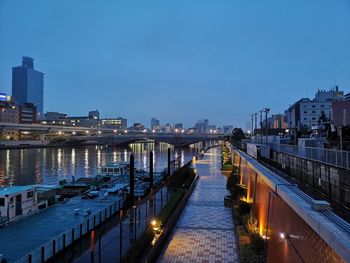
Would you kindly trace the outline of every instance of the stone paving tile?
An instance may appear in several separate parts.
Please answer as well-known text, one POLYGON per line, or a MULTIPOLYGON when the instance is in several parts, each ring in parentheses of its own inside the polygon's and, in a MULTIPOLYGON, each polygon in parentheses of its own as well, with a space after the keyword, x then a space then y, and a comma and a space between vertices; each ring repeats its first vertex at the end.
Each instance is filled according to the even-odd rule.
POLYGON ((167 248, 165 253, 159 262, 233 262, 237 262, 236 246, 233 238, 232 237, 234 232, 225 230, 187 229, 178 228, 167 248))
POLYGON ((224 196, 228 194, 227 193, 226 189, 222 189, 215 191, 208 189, 197 189, 193 191, 192 195, 189 200, 190 201, 222 201, 222 206, 223 204, 224 196))
POLYGON ((218 153, 219 149, 215 148, 205 155, 205 159, 196 162, 196 168, 201 176, 177 224, 175 229, 158 261, 168 263, 186 262, 190 263, 195 262, 211 263, 224 262, 238 262, 237 255, 235 236, 233 229, 232 214, 229 208, 224 207, 224 196, 227 195, 225 176, 220 172, 220 164, 221 158, 218 153))
POLYGON ((179 227, 191 227, 214 228, 222 228, 224 229, 233 228, 232 217, 231 213, 226 208, 222 207, 213 207, 189 205, 185 210, 183 216, 180 220, 178 224, 179 227))

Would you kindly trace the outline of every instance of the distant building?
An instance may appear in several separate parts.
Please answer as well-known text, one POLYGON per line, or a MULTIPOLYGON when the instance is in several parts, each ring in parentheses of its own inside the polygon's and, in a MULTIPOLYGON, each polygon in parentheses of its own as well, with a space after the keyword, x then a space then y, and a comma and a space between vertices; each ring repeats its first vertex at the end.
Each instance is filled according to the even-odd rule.
POLYGON ((79 117, 80 116, 75 117, 67 117, 63 119, 58 119, 60 120, 56 121, 56 124, 60 124, 70 126, 87 127, 91 128, 95 128, 99 126, 99 120, 92 117, 87 116, 83 116, 79 117))
POLYGON ((138 123, 134 123, 133 126, 129 127, 128 128, 129 131, 134 131, 138 132, 147 130, 146 129, 145 127, 142 123, 136 122, 138 123))
POLYGON ((333 124, 337 127, 350 126, 350 100, 346 101, 339 101, 333 102, 332 107, 332 112, 331 119, 333 124))
POLYGON ((291 106, 285 111, 287 126, 287 128, 301 128, 310 129, 314 126, 318 124, 319 117, 321 116, 322 112, 326 115, 326 117, 330 118, 332 107, 332 103, 335 101, 342 101, 344 98, 344 91, 339 91, 337 86, 330 91, 320 90, 316 93, 315 98, 311 100, 307 98, 304 98, 298 101, 291 106))
POLYGON ((5 101, 7 100, 6 96, 7 98, 6 93, 0 93, 0 101, 5 101))
POLYGON ((18 123, 19 121, 19 111, 18 107, 14 102, 8 101, 7 102, 6 97, 5 95, 5 100, 0 99, 0 122, 11 123, 18 123))
POLYGON ((93 111, 90 111, 88 115, 89 118, 93 118, 94 119, 99 120, 100 116, 99 111, 97 110, 93 111))
POLYGON ((211 130, 216 130, 216 125, 208 125, 209 132, 211 130))
POLYGON ((46 112, 44 118, 43 116, 42 120, 45 120, 49 122, 67 118, 67 114, 58 112, 46 112))
POLYGON ((151 130, 156 130, 156 127, 160 126, 160 122, 159 119, 157 119, 153 117, 151 120, 151 130))
POLYGON ((350 92, 344 95, 344 100, 346 101, 350 101, 350 92))
POLYGON ((209 120, 207 119, 203 119, 205 120, 200 119, 200 121, 199 119, 195 125, 194 130, 198 133, 208 133, 209 131, 209 120))
MULTIPOLYGON (((0 93, 0 122, 5 123, 18 123, 19 121, 19 109, 17 105, 10 99, 12 98, 3 93, 0 93), (5 97, 5 100, 1 99, 5 97)), ((19 131, 15 130, 3 129, 5 130, 0 131, 0 140, 17 140, 18 138, 18 132, 19 131)))
POLYGON ((165 124, 167 125, 162 125, 156 126, 156 130, 157 132, 168 133, 172 132, 172 126, 171 128, 170 124, 165 124))
POLYGON ((234 126, 233 128, 233 125, 223 125, 223 130, 222 128, 223 132, 223 133, 227 134, 231 134, 233 130, 234 126))
POLYGON ((268 118, 269 129, 287 129, 286 118, 284 114, 275 114, 268 118))
POLYGON ((14 96, 18 104, 22 105, 26 103, 31 103, 35 105, 38 113, 43 115, 44 103, 44 74, 34 69, 33 59, 29 57, 22 57, 22 65, 17 67, 12 67, 12 96, 14 96))
POLYGON ((19 123, 28 124, 32 124, 36 123, 37 118, 37 111, 36 106, 32 103, 25 103, 19 106, 19 123))
POLYGON ((174 125, 174 129, 181 130, 183 129, 183 124, 182 123, 178 123, 174 125))
POLYGON ((120 117, 116 118, 108 118, 100 119, 100 123, 101 127, 105 128, 118 129, 126 129, 127 127, 127 119, 120 117))

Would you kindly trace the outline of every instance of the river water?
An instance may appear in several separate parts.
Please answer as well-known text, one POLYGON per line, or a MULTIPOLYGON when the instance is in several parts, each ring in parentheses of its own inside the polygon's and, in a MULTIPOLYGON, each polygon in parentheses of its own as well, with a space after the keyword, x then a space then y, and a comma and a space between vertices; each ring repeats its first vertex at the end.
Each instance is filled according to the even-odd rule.
POLYGON ((155 171, 162 171, 167 165, 167 150, 169 146, 171 150, 171 159, 180 158, 182 164, 190 160, 194 155, 206 146, 202 143, 197 143, 184 148, 175 148, 168 144, 164 143, 137 143, 122 147, 91 146, 79 147, 66 147, 40 148, 22 149, 0 150, 0 186, 15 185, 44 184, 58 184, 59 181, 65 179, 70 182, 73 178, 96 176, 97 168, 109 162, 128 161, 131 153, 135 155, 135 167, 138 169, 149 169, 149 152, 154 150, 154 159, 155 171))

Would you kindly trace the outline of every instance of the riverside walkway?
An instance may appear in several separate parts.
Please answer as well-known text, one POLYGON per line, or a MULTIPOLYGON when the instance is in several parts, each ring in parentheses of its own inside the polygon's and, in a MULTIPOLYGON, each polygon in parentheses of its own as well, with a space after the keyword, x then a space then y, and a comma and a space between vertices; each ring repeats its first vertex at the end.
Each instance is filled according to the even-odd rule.
POLYGON ((205 154, 203 159, 196 161, 195 166, 200 176, 195 189, 192 194, 178 222, 174 231, 164 249, 158 261, 159 262, 211 262, 238 262, 237 248, 231 209, 224 207, 224 196, 228 193, 226 189, 226 177, 220 172, 221 164, 221 159, 220 148, 216 147, 211 149, 205 154))

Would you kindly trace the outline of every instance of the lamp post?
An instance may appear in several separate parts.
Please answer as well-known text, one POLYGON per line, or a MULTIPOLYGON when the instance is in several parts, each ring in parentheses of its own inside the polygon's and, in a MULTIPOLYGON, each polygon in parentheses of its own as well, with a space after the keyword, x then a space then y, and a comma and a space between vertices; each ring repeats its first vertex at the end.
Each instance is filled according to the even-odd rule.
POLYGON ((150 151, 150 186, 149 184, 150 188, 150 191, 154 190, 153 189, 153 151, 150 151))
POLYGON ((260 112, 260 138, 262 144, 263 133, 262 135, 262 114, 263 110, 258 111, 260 112))
POLYGON ((122 251, 123 243, 122 245, 123 235, 122 236, 123 230, 122 226, 123 222, 123 211, 121 208, 120 213, 120 237, 119 248, 120 252, 119 257, 119 262, 123 261, 122 260, 122 251))
POLYGON ((130 156, 130 203, 131 201, 130 205, 133 206, 134 204, 134 156, 132 153, 130 156))
POLYGON ((171 173, 170 170, 170 159, 171 157, 170 148, 168 148, 168 154, 167 158, 168 156, 167 165, 167 170, 168 168, 167 174, 168 178, 167 178, 169 181, 171 173))

